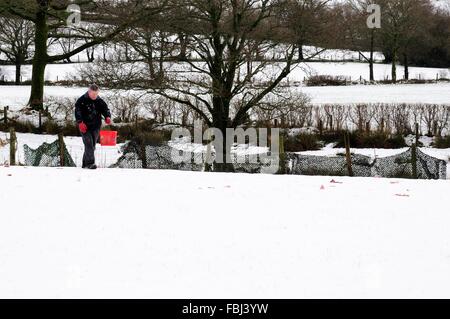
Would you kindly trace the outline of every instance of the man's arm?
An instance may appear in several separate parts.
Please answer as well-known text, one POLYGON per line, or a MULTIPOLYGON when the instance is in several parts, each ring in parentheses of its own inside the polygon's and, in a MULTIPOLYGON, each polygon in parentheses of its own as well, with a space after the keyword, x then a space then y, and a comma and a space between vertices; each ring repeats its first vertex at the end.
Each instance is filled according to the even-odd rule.
POLYGON ((81 110, 81 101, 82 100, 78 99, 75 105, 75 114, 76 122, 79 123, 83 122, 81 110))
POLYGON ((102 102, 102 114, 106 120, 106 118, 111 118, 111 113, 109 108, 107 104, 103 99, 102 102))

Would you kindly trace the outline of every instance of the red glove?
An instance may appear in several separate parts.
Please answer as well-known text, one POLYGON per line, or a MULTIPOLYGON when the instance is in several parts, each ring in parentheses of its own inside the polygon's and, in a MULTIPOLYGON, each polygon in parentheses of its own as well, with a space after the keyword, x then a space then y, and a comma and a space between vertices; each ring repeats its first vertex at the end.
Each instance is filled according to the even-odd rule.
POLYGON ((105 123, 108 125, 111 124, 111 120, 110 117, 106 117, 105 119, 105 123))
POLYGON ((87 131, 87 127, 85 123, 84 122, 80 122, 82 123, 79 123, 79 128, 81 132, 82 133, 86 133, 87 131))

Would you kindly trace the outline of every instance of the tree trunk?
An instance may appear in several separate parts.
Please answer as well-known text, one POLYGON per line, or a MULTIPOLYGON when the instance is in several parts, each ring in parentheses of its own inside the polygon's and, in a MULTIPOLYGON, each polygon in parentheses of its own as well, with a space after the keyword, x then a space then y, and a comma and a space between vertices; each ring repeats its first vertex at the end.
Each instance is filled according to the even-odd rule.
POLYGON ((374 81, 374 57, 373 59, 374 51, 374 29, 371 30, 370 50, 369 71, 370 73, 369 78, 371 82, 374 81))
POLYGON ((406 53, 403 54, 404 66, 404 76, 405 80, 409 80, 409 71, 408 62, 408 58, 406 53))
POLYGON ((233 172, 234 168, 233 163, 227 162, 227 158, 231 158, 231 146, 233 143, 233 141, 228 141, 226 132, 227 128, 231 126, 231 124, 228 118, 229 114, 229 102, 225 98, 219 97, 213 97, 213 107, 215 111, 215 114, 213 114, 213 127, 217 128, 222 132, 223 140, 223 152, 222 156, 216 152, 216 161, 214 164, 214 172, 233 172), (222 163, 217 162, 218 158, 222 163))
POLYGON ((397 55, 397 51, 395 48, 392 53, 392 67, 391 72, 392 82, 395 83, 396 83, 397 78, 396 71, 396 65, 397 55))
POLYGON ((17 59, 16 58, 15 71, 15 83, 16 85, 20 85, 21 83, 21 62, 17 59))
POLYGON ((303 47, 302 44, 298 44, 298 57, 299 61, 303 61, 304 59, 303 51, 303 47))
POLYGON ((35 33, 35 51, 33 61, 32 76, 31 93, 29 101, 30 107, 35 110, 43 110, 44 85, 44 79, 45 69, 48 62, 47 48, 48 32, 47 18, 45 8, 43 8, 36 14, 35 33))
MULTIPOLYGON (((226 127, 220 129, 223 135, 223 159, 222 163, 218 163, 217 160, 214 164, 214 171, 217 172, 234 172, 234 166, 232 162, 227 162, 227 158, 228 158, 232 159, 231 152, 231 147, 233 143, 233 141, 228 141, 226 135, 226 127)), ((216 155, 217 157, 217 152, 216 155)))
POLYGON ((182 60, 188 59, 187 58, 187 36, 181 33, 179 34, 180 44, 180 54, 179 58, 182 60))

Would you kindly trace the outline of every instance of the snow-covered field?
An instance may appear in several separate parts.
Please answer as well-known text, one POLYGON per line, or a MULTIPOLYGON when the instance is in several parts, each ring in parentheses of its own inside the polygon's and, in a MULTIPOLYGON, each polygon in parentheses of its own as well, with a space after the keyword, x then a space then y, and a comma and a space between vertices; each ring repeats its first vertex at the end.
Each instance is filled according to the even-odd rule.
POLYGON ((309 95, 313 104, 319 104, 336 103, 340 104, 357 103, 419 103, 442 104, 448 104, 450 101, 450 83, 439 83, 437 84, 409 84, 387 85, 366 85, 344 86, 308 87, 301 87, 299 90, 309 95))
MULTIPOLYGON (((409 84, 387 85, 363 85, 341 86, 309 87, 296 87, 296 89, 307 94, 311 99, 311 104, 344 103, 416 103, 447 104, 450 100, 450 83, 439 83, 435 84, 409 84)), ((27 104, 30 90, 30 86, 0 86, 0 106, 10 106, 12 110, 17 110, 22 108, 27 104)), ((67 98, 76 99, 86 92, 86 88, 80 87, 70 87, 48 86, 45 89, 45 98, 67 98)), ((112 94, 112 91, 104 90, 103 95, 108 102, 108 95, 112 94)), ((133 91, 128 91, 123 94, 133 94, 133 91)))
MULTIPOLYGON (((353 81, 357 81, 361 78, 367 80, 369 79, 369 67, 367 63, 357 62, 308 62, 300 64, 294 68, 288 78, 293 82, 298 82, 303 81, 311 75, 321 75, 344 76, 353 81)), ((46 67, 45 78, 46 81, 71 80, 78 77, 79 69, 90 65, 87 63, 61 63, 57 64, 51 64, 46 67)), ((424 79, 433 80, 437 78, 450 78, 450 72, 448 68, 439 68, 409 67, 410 79, 424 79)), ((376 63, 374 66, 374 72, 375 80, 385 80, 391 78, 391 64, 376 63)), ((1 69, 6 80, 13 81, 15 78, 15 66, 2 66, 1 69)), ((31 79, 31 65, 24 65, 21 73, 23 82, 31 79)), ((397 69, 399 79, 403 77, 404 67, 398 64, 397 69)), ((129 67, 125 62, 123 68, 129 67)), ((183 68, 180 64, 177 69, 183 68)), ((284 66, 280 62, 279 67, 284 66)), ((279 70, 274 70, 274 72, 279 72, 279 70)))
POLYGON ((217 298, 274 298, 329 297, 333 298, 398 297, 450 298, 450 217, 446 200, 450 189, 450 181, 397 180, 376 178, 338 178, 318 177, 203 173, 172 171, 105 169, 94 171, 75 169, 0 167, 0 201, 2 205, 0 216, 0 297, 71 297, 217 298))

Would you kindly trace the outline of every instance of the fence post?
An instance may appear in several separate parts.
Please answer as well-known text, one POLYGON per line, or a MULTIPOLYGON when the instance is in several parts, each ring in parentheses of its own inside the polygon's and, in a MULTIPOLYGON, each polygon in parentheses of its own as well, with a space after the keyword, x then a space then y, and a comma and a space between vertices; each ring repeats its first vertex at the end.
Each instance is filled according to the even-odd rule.
POLYGON ((279 174, 285 174, 286 172, 286 168, 285 161, 286 157, 284 147, 284 137, 281 133, 279 136, 279 174))
POLYGON ((16 158, 15 158, 17 147, 17 140, 15 130, 12 126, 12 128, 10 128, 10 162, 9 160, 10 166, 15 166, 16 164, 16 158))
POLYGON ((344 134, 344 141, 346 153, 346 158, 348 173, 350 177, 354 176, 352 168, 352 162, 350 148, 350 137, 348 132, 347 130, 344 134))
POLYGON ((204 169, 205 172, 208 172, 212 171, 212 163, 210 163, 211 159, 211 132, 209 129, 207 132, 207 147, 205 160, 204 169))
POLYGON ((419 143, 419 124, 417 123, 415 123, 415 141, 416 147, 419 143))
POLYGON ((321 119, 319 119, 318 126, 320 136, 323 136, 323 123, 321 119))
POLYGON ((416 144, 413 144, 411 148, 411 156, 412 172, 412 176, 415 180, 416 179, 418 178, 417 173, 417 148, 416 144))
POLYGON ((8 120, 7 114, 8 112, 8 106, 5 106, 4 109, 4 123, 7 124, 8 120))
POLYGON ((147 168, 148 166, 146 154, 146 146, 144 140, 144 138, 141 142, 142 144, 140 146, 140 150, 142 157, 141 155, 142 163, 142 168, 147 168))
POLYGON ((42 129, 42 113, 40 109, 39 111, 39 129, 40 133, 42 129))
POLYGON ((65 156, 64 151, 65 147, 63 135, 64 134, 60 133, 58 135, 59 148, 60 162, 60 166, 63 167, 65 166, 65 156))

